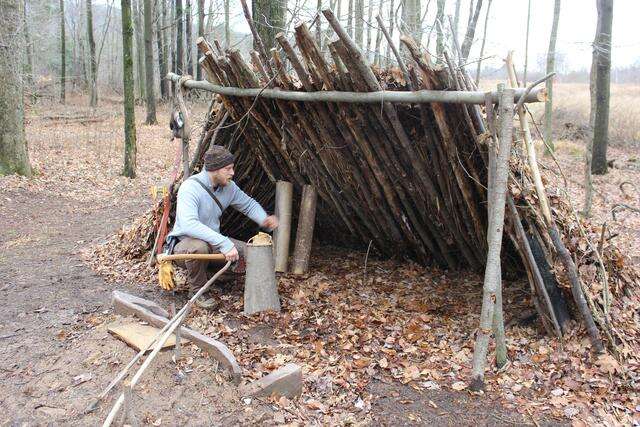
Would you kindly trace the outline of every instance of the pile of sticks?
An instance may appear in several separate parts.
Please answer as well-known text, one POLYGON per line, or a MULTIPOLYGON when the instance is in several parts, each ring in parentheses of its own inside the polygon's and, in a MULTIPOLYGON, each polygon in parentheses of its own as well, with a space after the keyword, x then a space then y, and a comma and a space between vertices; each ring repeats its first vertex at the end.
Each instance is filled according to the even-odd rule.
MULTIPOLYGON (((380 252, 386 255, 405 253, 425 264, 435 263, 444 267, 482 269, 486 249, 486 182, 485 147, 482 141, 483 126, 478 112, 464 104, 421 104, 417 106, 395 106, 387 102, 377 104, 310 103, 222 96, 222 101, 232 120, 243 123, 243 149, 250 149, 271 181, 286 180, 300 188, 305 184, 314 184, 318 192, 320 217, 331 218, 335 229, 344 231, 364 242, 371 240, 380 252)), ((297 82, 287 73, 278 49, 272 49, 270 59, 253 51, 251 57, 253 67, 246 63, 237 50, 215 50, 203 39, 199 40, 199 47, 204 55, 201 62, 210 81, 216 85, 240 88, 279 88, 289 91, 333 91, 368 92, 381 90, 381 83, 360 55, 354 53, 350 44, 341 38, 329 44, 334 64, 330 65, 318 48, 305 22, 295 27, 298 55, 283 34, 276 36, 285 56, 295 71, 297 82)), ((414 87, 433 90, 443 90, 469 86, 464 76, 431 66, 411 41, 405 42, 418 66, 412 67, 409 76, 414 87)), ((326 10, 330 24, 340 28, 334 17, 326 10)))

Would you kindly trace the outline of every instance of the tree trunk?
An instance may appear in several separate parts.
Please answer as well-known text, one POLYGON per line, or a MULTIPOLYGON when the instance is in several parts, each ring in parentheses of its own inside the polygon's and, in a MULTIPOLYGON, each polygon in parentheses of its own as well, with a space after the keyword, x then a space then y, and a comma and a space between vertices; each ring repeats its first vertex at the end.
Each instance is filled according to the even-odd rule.
MULTIPOLYGON (((552 133, 552 129, 553 85, 554 78, 546 80, 547 100, 545 103, 545 113, 544 136, 544 140, 546 148, 545 152, 554 151, 554 145, 552 133)), ((561 4, 561 0, 555 0, 553 23, 550 38, 549 47, 547 55, 546 73, 548 74, 554 71, 555 67, 555 50, 561 4)))
POLYGON ((455 10, 453 24, 453 30, 455 34, 455 38, 458 39, 459 31, 459 22, 460 12, 461 0, 456 0, 455 6, 455 10))
POLYGON ((225 48, 229 48, 231 44, 230 19, 230 12, 229 1, 231 0, 224 0, 224 20, 225 42, 225 48))
POLYGON ((165 52, 166 41, 164 35, 165 34, 163 29, 164 25, 163 13, 166 8, 164 0, 159 0, 162 5, 162 12, 158 4, 156 4, 155 12, 156 18, 156 40, 158 55, 158 68, 160 76, 160 96, 162 100, 168 99, 168 87, 170 83, 165 78, 168 72, 166 50, 165 52))
POLYGON ((464 40, 461 47, 462 57, 462 62, 465 62, 468 58, 473 42, 476 28, 482 5, 482 0, 477 0, 474 13, 470 17, 464 40))
POLYGON ((371 58, 371 51, 372 33, 371 33, 373 13, 373 2, 370 0, 368 3, 367 19, 366 42, 366 54, 368 59, 371 58))
POLYGON ((145 122, 148 125, 157 124, 156 111, 155 86, 153 52, 153 38, 152 21, 153 9, 151 0, 143 0, 144 10, 144 34, 145 56, 145 70, 146 92, 146 100, 147 114, 145 122))
POLYGON ((189 75, 193 76, 193 67, 192 54, 193 50, 192 41, 192 19, 191 0, 185 0, 184 20, 185 30, 185 51, 186 73, 189 75))
POLYGON ((133 31, 131 0, 121 0, 122 35, 123 57, 123 78, 124 100, 124 132, 125 136, 124 153, 124 162, 123 175, 130 178, 135 178, 136 174, 136 139, 135 116, 134 104, 135 100, 134 89, 133 64, 133 31))
MULTIPOLYGON (((203 38, 204 34, 204 15, 205 11, 204 6, 204 0, 197 0, 198 14, 198 36, 203 38)), ((198 58, 196 54, 196 59, 195 63, 196 69, 196 80, 202 80, 202 67, 199 66, 198 58)))
POLYGON ((182 7, 182 0, 175 0, 175 21, 177 24, 176 32, 177 31, 175 48, 176 50, 176 62, 175 66, 177 74, 181 75, 184 73, 183 50, 183 30, 182 7))
MULTIPOLYGON (((394 0, 390 0, 389 11, 389 34, 390 38, 393 38, 394 30, 394 25, 395 21, 394 16, 395 11, 394 8, 394 0)), ((391 45, 387 43, 386 56, 386 60, 385 62, 387 67, 389 67, 391 63, 391 45)))
POLYGON ((445 0, 437 0, 437 5, 436 24, 436 54, 438 63, 442 62, 441 58, 443 58, 444 46, 444 36, 443 34, 444 18, 445 0))
POLYGON ((420 46, 419 27, 420 16, 419 1, 417 0, 404 0, 403 11, 403 21, 405 22, 409 36, 414 39, 414 40, 420 46))
POLYGON ((140 3, 145 0, 133 0, 132 6, 135 17, 135 34, 137 66, 138 86, 138 91, 139 99, 145 99, 145 90, 146 86, 145 79, 144 53, 143 28, 143 20, 141 11, 142 7, 140 3))
POLYGON ((528 63, 529 41, 530 30, 531 10, 531 0, 528 0, 528 9, 527 18, 525 42, 524 62, 523 83, 523 87, 527 87, 527 81, 528 63))
MULTIPOLYGON (((593 194, 592 159, 593 149, 593 141, 595 117, 596 108, 597 104, 596 99, 596 81, 599 43, 601 30, 601 20, 597 19, 597 26, 592 47, 592 61, 590 73, 590 80, 589 84, 590 92, 590 106, 589 129, 589 136, 586 142, 585 159, 585 201, 582 214, 586 217, 590 217, 591 213, 593 194)), ((601 4, 599 0, 595 0, 599 16, 601 13, 601 4)))
POLYGON ((353 5, 354 0, 348 0, 348 6, 347 25, 347 29, 346 29, 349 36, 353 38, 353 29, 354 3, 353 5))
POLYGON ((322 50, 322 19, 320 18, 321 14, 322 6, 322 0, 317 0, 316 5, 316 12, 318 16, 318 20, 316 22, 316 42, 318 46, 319 49, 322 50))
POLYGON ((25 76, 27 80, 27 85, 31 88, 29 89, 35 96, 35 87, 33 87, 34 77, 33 79, 34 68, 34 64, 33 45, 32 45, 29 27, 30 27, 28 16, 28 5, 27 0, 24 0, 23 7, 23 23, 24 27, 25 47, 26 57, 25 76))
POLYGON ((596 70, 595 91, 596 105, 594 119, 592 173, 597 174, 607 174, 607 153, 609 118, 610 90, 610 78, 611 64, 613 0, 598 0, 599 5, 598 12, 598 18, 600 30, 598 37, 596 70))
POLYGON ((87 35, 89 47, 89 57, 90 63, 89 76, 90 106, 96 108, 98 100, 97 85, 97 68, 95 48, 95 43, 93 31, 93 23, 92 0, 86 0, 87 35))
POLYGON ((355 0, 355 9, 354 13, 355 21, 355 40, 358 47, 362 50, 363 44, 364 6, 364 0, 355 0))
MULTIPOLYGON (((279 32, 283 31, 286 6, 285 2, 269 0, 252 0, 252 16, 258 33, 267 52, 272 48, 277 46, 275 35, 279 32)), ((257 46, 254 40, 254 49, 259 52, 257 46)))
POLYGON ((65 33, 65 19, 64 0, 60 0, 60 24, 61 32, 60 30, 61 62, 60 87, 60 101, 63 105, 66 100, 66 93, 65 89, 66 83, 66 48, 65 44, 66 40, 65 33))
POLYGON ((0 120, 0 175, 12 174, 16 173, 22 175, 31 176, 31 170, 24 128, 24 106, 23 101, 22 60, 15 60, 13 53, 24 54, 24 35, 20 34, 24 17, 21 9, 23 5, 22 0, 0 0, 0 49, 0 111, 2 111, 2 120, 0 120))
POLYGON ((498 287, 501 287, 501 273, 500 258, 504 224, 504 218, 510 155, 513 132, 514 96, 515 89, 504 89, 500 100, 499 109, 500 130, 499 141, 500 146, 493 181, 493 188, 489 191, 492 196, 493 212, 489 217, 492 221, 488 224, 487 231, 488 247, 483 292, 483 298, 481 316, 474 349, 471 388, 478 391, 484 387, 484 372, 489 341, 494 319, 494 314, 498 292, 498 287))
MULTIPOLYGON (((381 64, 381 54, 380 50, 382 38, 383 33, 382 32, 380 27, 379 26, 376 32, 375 53, 374 60, 374 64, 380 66, 381 64)), ((378 7, 378 13, 382 18, 382 14, 383 0, 380 0, 378 7)))
POLYGON ((477 64, 477 69, 475 82, 477 88, 478 84, 479 86, 481 68, 482 60, 484 53, 486 42, 487 33, 488 27, 488 22, 490 10, 491 8, 492 0, 489 0, 487 6, 485 18, 483 34, 483 38, 480 53, 480 57, 477 64))

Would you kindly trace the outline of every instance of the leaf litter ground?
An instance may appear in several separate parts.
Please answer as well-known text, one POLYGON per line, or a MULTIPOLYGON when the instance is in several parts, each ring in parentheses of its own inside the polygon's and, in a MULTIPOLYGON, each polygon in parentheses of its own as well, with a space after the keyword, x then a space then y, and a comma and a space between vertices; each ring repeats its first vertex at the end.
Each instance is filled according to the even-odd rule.
MULTIPOLYGON (((482 279, 479 275, 424 268, 411 262, 368 260, 365 287, 364 255, 333 248, 317 248, 309 274, 301 278, 285 274, 278 279, 283 312, 246 317, 242 315, 242 286, 213 291, 220 304, 212 311, 196 310, 188 321, 191 326, 226 343, 233 351, 246 373, 246 380, 256 379, 291 361, 300 364, 305 374, 305 392, 299 401, 278 400, 273 403, 286 408, 285 419, 329 423, 360 419, 376 419, 379 384, 400 384, 417 391, 439 390, 466 393, 480 308, 482 279)), ((499 371, 489 368, 486 395, 476 399, 492 399, 530 419, 561 419, 580 425, 596 423, 627 424, 639 419, 638 358, 631 353, 622 365, 611 355, 593 356, 582 325, 574 321, 564 343, 544 336, 537 320, 531 320, 532 308, 527 285, 521 282, 505 282, 505 317, 510 364, 499 371)), ((609 153, 619 159, 618 164, 605 178, 596 177, 594 219, 608 220, 608 227, 631 258, 638 261, 638 216, 629 211, 618 214, 616 221, 609 218, 611 206, 618 203, 638 205, 638 196, 616 189, 620 182, 633 182, 640 174, 633 157, 624 150, 613 148, 609 153)), ((141 217, 140 222, 107 243, 101 250, 107 253, 118 251, 129 255, 149 219, 141 217)), ((124 256, 121 260, 133 279, 148 286, 155 286, 154 270, 124 256)), ((578 177, 582 166, 571 149, 564 144, 558 154, 565 176, 578 177)), ((580 205, 583 198, 579 181, 572 179, 567 190, 574 204, 580 205)), ((103 273, 117 273, 105 262, 94 267, 103 273)), ((418 410, 409 420, 425 422, 418 410)), ((630 348, 637 348, 638 343, 629 343, 630 348)), ((426 404, 439 405, 427 399, 426 404)))
MULTIPOLYGON (((637 360, 632 358, 622 366, 611 357, 592 358, 583 328, 577 323, 563 344, 543 336, 537 323, 522 323, 532 308, 523 283, 508 283, 505 289, 507 335, 510 365, 498 373, 492 368, 487 374, 486 395, 466 398, 475 329, 478 323, 481 277, 466 273, 449 273, 421 267, 409 262, 369 260, 367 268, 367 286, 363 286, 363 254, 323 248, 315 254, 309 275, 299 278, 287 275, 278 278, 283 307, 282 313, 248 317, 242 316, 242 287, 214 290, 221 304, 213 311, 195 310, 188 324, 228 344, 245 370, 245 382, 259 377, 291 361, 301 364, 305 374, 305 391, 299 400, 282 399, 271 402, 275 422, 329 423, 384 420, 385 399, 407 408, 402 417, 408 422, 428 422, 430 417, 420 407, 427 407, 442 417, 454 415, 471 423, 474 415, 458 412, 428 392, 438 391, 477 404, 479 413, 488 402, 525 415, 516 422, 553 419, 569 421, 577 425, 594 423, 627 424, 638 418, 637 360)), ((149 185, 166 179, 173 152, 167 145, 166 135, 143 133, 139 149, 140 171, 138 180, 119 178, 112 172, 119 167, 121 143, 119 119, 107 120, 102 129, 72 122, 73 135, 84 135, 84 145, 69 139, 69 124, 63 119, 64 126, 46 125, 31 135, 32 160, 40 174, 31 182, 17 177, 3 178, 3 185, 25 188, 35 195, 54 192, 76 200, 116 208, 121 200, 147 191, 149 185), (103 145, 92 145, 92 135, 98 135, 103 145)), ((143 216, 104 243, 85 252, 85 260, 110 283, 128 283, 145 290, 157 290, 159 299, 167 300, 155 286, 155 271, 147 266, 145 255, 127 250, 137 245, 142 224, 149 221, 143 216)), ((620 192, 619 182, 636 182, 640 172, 635 159, 623 149, 610 150, 620 166, 604 179, 596 178, 595 217, 609 220, 609 226, 630 256, 638 260, 638 215, 625 210, 613 222, 608 211, 616 202, 638 206, 638 192, 620 192)), ((570 147, 560 151, 559 159, 567 176, 580 177, 581 165, 570 147)), ((570 180, 569 191, 577 205, 581 198, 579 180, 570 180)), ((514 421, 513 417, 494 414, 493 423, 514 421)), ((4 245, 23 245, 19 236, 4 245)), ((190 370, 187 357, 179 368, 190 370)), ((199 355, 195 348, 188 349, 195 356, 199 355)))

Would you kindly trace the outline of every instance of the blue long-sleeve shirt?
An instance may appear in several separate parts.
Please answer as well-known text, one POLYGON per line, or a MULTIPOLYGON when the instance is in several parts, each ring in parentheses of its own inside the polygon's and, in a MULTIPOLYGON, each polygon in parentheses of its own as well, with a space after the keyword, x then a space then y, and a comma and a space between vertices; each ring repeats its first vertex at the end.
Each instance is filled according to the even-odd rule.
POLYGON ((207 242, 222 253, 232 250, 234 246, 230 239, 220 233, 220 219, 222 212, 217 204, 200 184, 193 180, 197 179, 211 189, 224 209, 231 206, 248 217, 259 225, 263 223, 266 218, 267 214, 260 204, 245 193, 232 181, 227 186, 219 186, 215 189, 212 188, 212 182, 207 171, 203 170, 181 184, 178 192, 177 201, 176 220, 173 229, 167 237, 182 237, 187 236, 199 239, 207 242))

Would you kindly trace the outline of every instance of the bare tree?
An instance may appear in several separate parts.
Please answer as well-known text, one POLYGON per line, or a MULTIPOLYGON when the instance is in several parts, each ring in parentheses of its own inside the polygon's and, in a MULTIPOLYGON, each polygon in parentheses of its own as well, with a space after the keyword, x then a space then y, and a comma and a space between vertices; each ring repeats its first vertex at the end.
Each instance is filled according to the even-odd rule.
POLYGON ((354 0, 348 0, 348 4, 347 25, 347 32, 349 36, 353 38, 353 28, 354 4, 353 5, 354 0))
POLYGON ((473 0, 471 0, 470 5, 470 13, 469 17, 468 24, 464 40, 461 47, 462 58, 462 62, 466 61, 469 55, 474 39, 477 23, 480 13, 482 5, 482 0, 477 0, 474 11, 473 4, 473 0), (472 9, 474 13, 471 13, 472 9))
POLYGON ((316 23, 316 30, 315 34, 316 38, 316 42, 317 44, 319 49, 322 49, 322 21, 321 17, 322 5, 322 0, 317 0, 316 5, 316 12, 318 17, 316 23))
MULTIPOLYGON (((546 80, 547 99, 545 103, 545 115, 544 140, 547 152, 550 151, 554 151, 554 146, 552 134, 552 129, 553 85, 554 78, 546 80)), ((561 0, 555 0, 553 21, 547 57, 546 72, 548 74, 554 72, 555 68, 556 48, 557 33, 558 29, 560 10, 561 4, 561 0)))
POLYGON ((159 8, 156 2, 155 12, 156 26, 156 42, 158 54, 158 66, 160 77, 160 95, 163 100, 168 99, 169 84, 170 82, 163 78, 167 75, 168 69, 167 62, 166 43, 164 27, 164 15, 166 15, 166 4, 165 0, 159 0, 161 5, 159 8))
MULTIPOLYGON (((252 0, 252 17, 258 33, 267 52, 272 48, 276 46, 276 41, 275 36, 278 32, 283 31, 285 14, 285 2, 281 1, 267 0, 252 0)), ((254 43, 254 48, 258 47, 254 43)))
POLYGON ((229 47, 231 43, 230 22, 229 0, 224 0, 224 18, 225 40, 225 47, 229 47))
POLYGON ((124 99, 124 132, 125 136, 124 153, 124 160, 123 175, 130 178, 135 178, 136 174, 136 154, 137 150, 136 143, 135 113, 134 106, 135 99, 134 88, 133 65, 133 32, 131 0, 121 0, 122 36, 123 58, 123 77, 124 99))
MULTIPOLYGON (((374 63, 379 66, 381 65, 381 60, 380 56, 381 54, 380 50, 382 38, 383 33, 382 32, 380 27, 379 26, 376 33, 375 50, 374 63)), ((378 13, 382 18, 382 14, 383 0, 379 0, 378 11, 378 13)))
POLYGON ((531 11, 531 0, 528 0, 528 9, 527 18, 526 31, 524 61, 523 85, 523 87, 527 87, 527 80, 528 64, 529 42, 530 29, 531 11))
MULTIPOLYGON (((23 5, 23 20, 24 30, 26 59, 25 68, 25 76, 27 80, 27 86, 33 87, 34 60, 33 47, 31 40, 30 33, 30 25, 28 17, 28 4, 27 0, 24 0, 23 5)), ((30 89, 33 91, 34 89, 30 89)))
MULTIPOLYGON (((389 34, 390 38, 393 38, 394 30, 395 17, 394 0, 390 0, 389 11, 389 34)), ((391 45, 387 43, 386 56, 386 66, 389 66, 391 62, 391 45)))
POLYGON ((146 93, 146 104, 147 114, 145 122, 147 125, 157 124, 156 111, 155 86, 154 82, 153 41, 152 19, 153 11, 151 0, 143 0, 144 10, 144 35, 145 57, 145 71, 146 93))
POLYGON ((444 18, 445 0, 437 0, 437 7, 436 20, 434 24, 436 27, 436 52, 437 60, 440 61, 443 56, 444 48, 444 33, 443 35, 444 18))
MULTIPOLYGON (((198 16, 198 36, 203 38, 204 34, 204 0, 197 0, 198 16)), ((196 80, 202 80, 202 71, 200 67, 196 55, 195 67, 196 65, 196 80)))
POLYGON ((183 28, 182 5, 182 0, 175 0, 175 21, 177 24, 176 45, 175 43, 176 58, 175 69, 177 74, 181 75, 184 73, 183 50, 183 28))
POLYGON ((611 53, 612 20, 613 14, 613 0, 597 0, 598 8, 598 21, 599 33, 597 36, 597 42, 595 47, 597 59, 595 69, 596 69, 595 84, 595 111, 593 125, 593 156, 591 170, 593 174, 607 174, 607 154, 608 138, 610 91, 611 53))
POLYGON ((92 0, 86 0, 87 37, 89 46, 89 59, 90 63, 89 76, 90 102, 90 107, 96 107, 98 102, 97 85, 97 71, 95 47, 95 43, 93 31, 93 21, 92 0))
POLYGON ((23 64, 21 60, 15 60, 15 54, 24 54, 24 35, 20 34, 23 20, 22 1, 18 0, 0 0, 0 42, 0 111, 2 111, 2 120, 0 120, 0 175, 11 174, 15 173, 31 177, 31 171, 24 128, 23 84, 21 69, 23 64))
POLYGON ((363 45, 364 13, 364 0, 355 0, 355 8, 354 12, 355 24, 355 40, 358 47, 362 49, 363 45))
POLYGON ((66 100, 66 93, 65 89, 66 85, 66 50, 65 21, 65 17, 64 0, 59 0, 60 10, 60 44, 61 64, 60 87, 60 101, 63 105, 66 100))
POLYGON ((404 0, 403 15, 403 20, 406 25, 406 29, 408 33, 416 42, 416 43, 420 44, 420 5, 419 0, 404 0))
POLYGON ((486 42, 487 33, 488 27, 488 23, 492 0, 488 0, 487 8, 485 18, 483 34, 483 38, 480 52, 480 56, 477 65, 477 69, 475 82, 477 87, 479 85, 482 60, 484 53, 486 42))
POLYGON ((452 29, 455 35, 456 39, 458 39, 459 31, 459 22, 460 12, 461 0, 456 0, 455 7, 454 20, 453 29, 452 29))
POLYGON ((143 26, 143 22, 141 10, 142 10, 141 0, 133 0, 132 6, 134 15, 135 25, 135 33, 136 51, 137 65, 138 87, 138 93, 139 99, 145 99, 145 90, 146 86, 145 81, 144 55, 143 26))
POLYGON ((192 45, 192 19, 191 0, 185 0, 184 18, 185 32, 185 51, 186 73, 189 75, 193 76, 192 45))

